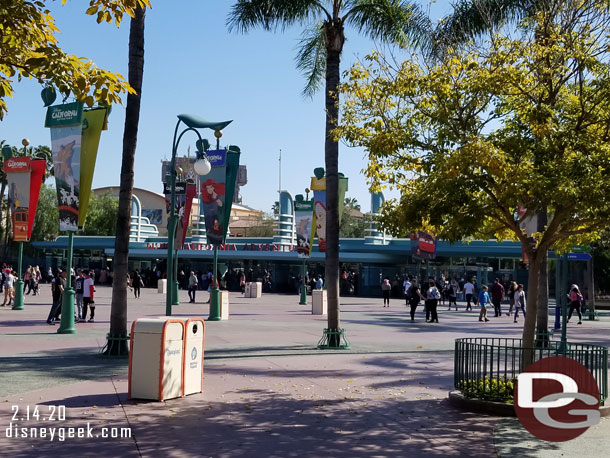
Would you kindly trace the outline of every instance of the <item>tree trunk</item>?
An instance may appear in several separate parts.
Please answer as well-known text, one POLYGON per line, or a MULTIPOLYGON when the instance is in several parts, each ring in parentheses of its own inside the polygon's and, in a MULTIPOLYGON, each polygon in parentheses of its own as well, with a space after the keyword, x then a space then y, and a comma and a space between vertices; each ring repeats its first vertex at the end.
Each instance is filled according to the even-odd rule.
MULTIPOLYGON (((325 268, 328 308, 328 328, 330 332, 340 330, 339 287, 339 211, 338 170, 338 143, 331 132, 337 127, 339 106, 338 91, 340 76, 340 57, 343 41, 343 26, 331 26, 326 28, 326 41, 327 49, 325 105, 326 110, 325 151, 326 185, 326 241, 325 268)), ((340 335, 332 333, 329 338, 329 347, 340 347, 340 335)))
MULTIPOLYGON (((548 300, 549 296, 548 281, 548 251, 539 254, 542 256, 540 268, 540 275, 538 281, 537 324, 536 328, 537 332, 541 337, 543 341, 549 340, 547 336, 543 338, 548 332, 548 315, 549 307, 548 300)), ((548 223, 548 210, 545 208, 537 213, 537 231, 541 233, 545 231, 548 223)))
POLYGON ((535 334, 536 329, 538 302, 538 290, 540 273, 542 260, 546 258, 545 254, 537 251, 531 258, 528 275, 528 284, 526 314, 522 337, 522 346, 524 349, 521 365, 523 370, 533 363, 535 334))
MULTIPOLYGON (((127 98, 124 133, 123 138, 123 148, 119 197, 119 204, 116 229, 114 263, 114 277, 112 295, 110 325, 110 338, 127 338, 127 281, 129 249, 129 234, 134 176, 134 163, 137 141, 144 62, 144 40, 145 8, 138 8, 130 24, 129 49, 128 79, 136 94, 129 94, 127 98)), ((119 341, 109 340, 107 347, 107 355, 124 355, 129 352, 126 341, 119 341)))

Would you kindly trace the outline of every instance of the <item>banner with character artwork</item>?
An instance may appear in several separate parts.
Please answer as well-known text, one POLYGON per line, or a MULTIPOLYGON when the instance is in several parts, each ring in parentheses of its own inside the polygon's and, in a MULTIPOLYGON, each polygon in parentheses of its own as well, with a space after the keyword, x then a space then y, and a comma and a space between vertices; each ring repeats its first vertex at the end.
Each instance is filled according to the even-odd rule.
POLYGON ((60 231, 78 231, 79 204, 80 170, 81 124, 73 126, 55 128, 51 129, 51 134, 53 161, 53 168, 59 205, 58 204, 60 227, 60 231))
POLYGON ((53 172, 56 184, 60 225, 60 231, 77 231, 79 219, 80 171, 83 109, 82 103, 76 102, 48 107, 45 126, 51 128, 51 133, 53 164, 53 172))
POLYGON ((296 239, 297 244, 296 249, 298 257, 309 257, 311 250, 311 233, 313 221, 313 201, 298 200, 298 196, 294 203, 295 209, 296 239))

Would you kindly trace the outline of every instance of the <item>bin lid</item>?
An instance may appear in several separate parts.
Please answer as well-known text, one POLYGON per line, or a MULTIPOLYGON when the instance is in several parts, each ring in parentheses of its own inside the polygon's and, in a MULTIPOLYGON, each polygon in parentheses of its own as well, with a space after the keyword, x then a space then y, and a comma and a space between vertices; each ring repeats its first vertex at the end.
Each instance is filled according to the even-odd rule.
POLYGON ((160 318, 146 318, 138 319, 134 322, 133 329, 133 334, 162 334, 165 328, 165 333, 166 339, 175 340, 182 340, 184 327, 184 323, 182 320, 170 317, 164 317, 160 318))

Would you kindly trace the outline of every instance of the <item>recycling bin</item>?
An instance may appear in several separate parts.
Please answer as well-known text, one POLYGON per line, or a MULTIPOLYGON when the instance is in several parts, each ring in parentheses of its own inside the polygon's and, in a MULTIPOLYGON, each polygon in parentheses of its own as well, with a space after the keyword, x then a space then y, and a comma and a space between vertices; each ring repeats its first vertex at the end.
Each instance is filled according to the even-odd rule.
POLYGON ((313 290, 312 295, 312 315, 327 315, 327 290, 313 290))
POLYGON ((247 282, 245 285, 244 293, 244 297, 245 297, 249 298, 251 294, 251 288, 252 284, 251 282, 247 282))
POLYGON ((205 323, 203 318, 189 318, 185 323, 184 349, 183 353, 184 359, 184 395, 199 393, 203 392, 203 375, 204 353, 205 323))
POLYGON ((228 320, 229 318, 229 291, 227 290, 220 290, 219 298, 220 302, 220 314, 221 320, 228 320))
POLYGON ((159 279, 158 282, 158 293, 161 294, 166 294, 167 292, 167 280, 165 279, 159 279))
POLYGON ((163 400, 181 397, 183 392, 183 368, 184 322, 178 319, 174 319, 169 318, 148 318, 135 320, 132 325, 130 341, 131 347, 129 358, 128 383, 128 398, 163 400))

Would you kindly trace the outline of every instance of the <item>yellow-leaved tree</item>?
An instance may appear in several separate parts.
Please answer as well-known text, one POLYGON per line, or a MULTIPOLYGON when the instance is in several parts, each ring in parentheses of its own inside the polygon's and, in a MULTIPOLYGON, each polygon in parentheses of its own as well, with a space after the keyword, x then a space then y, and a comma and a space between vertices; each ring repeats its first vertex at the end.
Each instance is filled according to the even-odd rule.
POLYGON ((455 50, 448 49, 431 65, 416 57, 395 66, 379 54, 370 55, 364 63, 351 68, 340 91, 345 98, 342 122, 335 134, 352 144, 365 147, 369 154, 368 178, 374 190, 387 184, 399 190, 402 197, 385 202, 380 223, 383 228, 401 236, 420 229, 424 223, 433 226, 440 237, 452 241, 474 238, 518 239, 529 259, 528 310, 523 332, 523 347, 533 349, 536 325, 538 277, 548 249, 567 251, 574 245, 593 242, 610 222, 610 134, 610 15, 605 1, 567 2, 565 8, 539 11, 521 20, 516 30, 517 38, 494 34, 489 40, 455 50), (548 224, 539 232, 527 234, 521 224, 541 210, 548 209, 548 224), (524 214, 518 213, 518 206, 528 209, 524 214))

